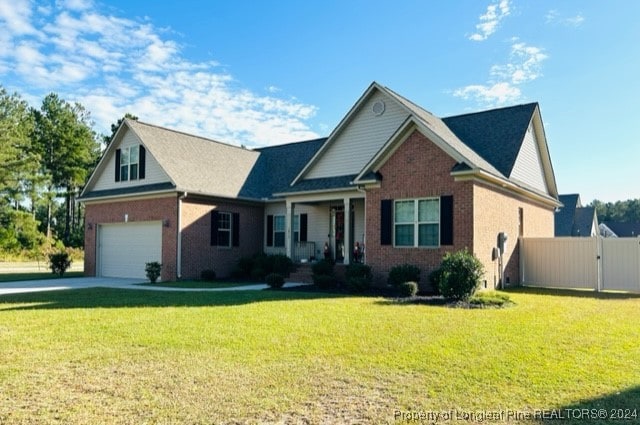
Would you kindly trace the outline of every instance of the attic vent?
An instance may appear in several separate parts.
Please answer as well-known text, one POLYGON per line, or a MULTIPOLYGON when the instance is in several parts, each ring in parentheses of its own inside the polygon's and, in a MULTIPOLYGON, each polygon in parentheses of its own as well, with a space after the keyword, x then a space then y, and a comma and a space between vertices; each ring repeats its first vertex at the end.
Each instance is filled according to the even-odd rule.
POLYGON ((377 116, 379 116, 383 114, 385 110, 385 104, 384 102, 380 100, 381 101, 377 101, 373 104, 372 109, 373 113, 377 116))

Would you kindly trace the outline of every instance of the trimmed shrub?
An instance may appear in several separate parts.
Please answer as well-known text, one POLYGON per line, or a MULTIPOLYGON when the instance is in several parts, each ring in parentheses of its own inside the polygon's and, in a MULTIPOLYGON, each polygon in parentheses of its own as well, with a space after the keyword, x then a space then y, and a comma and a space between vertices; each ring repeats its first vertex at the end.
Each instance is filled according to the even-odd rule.
POLYGON ((408 281, 410 282, 405 282, 401 283, 398 287, 398 293, 400 297, 413 297, 417 294, 418 290, 418 284, 415 282, 408 281))
POLYGON ((275 273, 271 273, 267 275, 265 279, 268 286, 269 286, 273 289, 277 289, 281 288, 284 284, 284 278, 281 274, 275 273))
POLYGON ((347 289, 351 292, 357 292, 359 293, 367 291, 371 286, 373 276, 371 271, 371 267, 367 265, 359 263, 355 263, 347 266, 345 271, 346 285, 347 289))
POLYGON ((153 262, 149 262, 145 264, 145 272, 147 277, 151 283, 155 283, 160 276, 162 266, 159 262, 155 261, 153 262))
POLYGON ((264 269, 263 269, 259 267, 256 267, 251 270, 250 275, 251 279, 256 280, 263 280, 267 274, 264 269))
POLYGON ((292 260, 288 256, 281 254, 277 254, 273 255, 268 255, 265 260, 268 266, 264 269, 272 273, 276 273, 284 276, 288 276, 294 269, 294 265, 292 260))
POLYGON ((313 274, 313 276, 312 276, 314 284, 320 288, 324 289, 328 289, 336 287, 336 280, 334 276, 330 275, 323 275, 313 274))
POLYGON ((68 253, 64 251, 61 251, 56 253, 52 253, 48 255, 49 258, 50 268, 53 274, 57 274, 62 277, 66 271, 71 265, 72 261, 69 257, 68 253))
POLYGON ((480 286, 481 279, 484 271, 482 263, 472 254, 465 250, 445 254, 441 267, 442 273, 440 278, 439 287, 441 293, 446 299, 463 301, 467 301, 477 290, 480 286))
POLYGON ((312 265, 312 271, 314 275, 333 276, 334 272, 334 267, 333 263, 329 260, 320 260, 312 265))
POLYGON ((439 287, 442 274, 442 270, 443 269, 439 268, 434 270, 430 273, 428 278, 430 283, 431 289, 434 293, 434 294, 439 295, 440 293, 440 287, 439 287))
POLYGON ((200 276, 202 280, 207 281, 214 281, 216 278, 216 274, 215 270, 210 269, 206 269, 202 271, 200 276))
POLYGON ((346 284, 347 289, 351 292, 360 293, 365 292, 371 288, 371 279, 364 277, 351 277, 347 279, 346 284))
POLYGON ((416 283, 420 281, 420 270, 417 266, 409 264, 404 264, 402 265, 395 266, 389 271, 388 283, 393 286, 396 287, 405 282, 416 282, 416 283))

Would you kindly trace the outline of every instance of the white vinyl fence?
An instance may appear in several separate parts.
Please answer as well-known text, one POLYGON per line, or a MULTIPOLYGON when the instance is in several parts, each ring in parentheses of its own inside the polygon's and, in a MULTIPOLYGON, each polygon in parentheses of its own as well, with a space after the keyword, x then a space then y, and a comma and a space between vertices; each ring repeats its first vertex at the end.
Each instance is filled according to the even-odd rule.
POLYGON ((520 282, 525 285, 542 287, 575 288, 640 292, 640 238, 604 238, 600 237, 582 238, 520 238, 520 282))

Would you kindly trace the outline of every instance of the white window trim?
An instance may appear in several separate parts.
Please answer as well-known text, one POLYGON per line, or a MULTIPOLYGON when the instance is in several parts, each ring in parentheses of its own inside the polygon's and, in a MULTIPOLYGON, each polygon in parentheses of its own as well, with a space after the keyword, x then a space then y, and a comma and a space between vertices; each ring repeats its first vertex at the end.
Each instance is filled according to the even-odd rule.
POLYGON ((233 217, 232 213, 228 212, 222 212, 222 211, 218 213, 218 226, 217 230, 218 234, 218 247, 225 248, 230 248, 232 245, 232 237, 233 217), (224 232, 228 233, 228 244, 220 244, 220 232, 224 232), (228 217, 229 228, 221 228, 219 223, 223 222, 222 218, 223 216, 228 217))
MULTIPOLYGON (((272 232, 273 248, 284 248, 286 245, 286 215, 278 214, 273 214, 274 219, 272 232), (276 233, 284 233, 284 241, 285 241, 283 245, 276 245, 276 233), (282 218, 284 225, 284 229, 281 231, 276 231, 276 222, 277 218, 282 218)), ((297 213, 294 217, 293 227, 292 230, 294 234, 294 242, 299 242, 300 228, 300 217, 297 213)))
POLYGON ((440 213, 437 221, 419 221, 419 205, 420 201, 438 200, 438 211, 440 212, 441 204, 440 206, 441 198, 439 197, 425 197, 423 198, 411 198, 394 200, 393 209, 393 233, 392 238, 394 247, 401 248, 416 248, 431 249, 440 247, 441 222, 440 213), (436 245, 419 245, 419 227, 423 224, 438 224, 438 240, 436 245), (409 201, 413 202, 414 212, 414 218, 412 222, 396 222, 396 204, 402 202, 407 202, 409 201), (413 245, 396 245, 396 225, 413 225, 413 245))
POLYGON ((134 181, 139 180, 140 168, 140 152, 139 145, 134 146, 122 147, 120 163, 120 168, 118 171, 120 174, 120 181, 124 182, 129 181, 134 181), (132 163, 131 159, 131 150, 137 150, 137 161, 132 163), (137 165, 137 172, 135 178, 132 178, 132 166, 137 165), (126 178, 123 178, 122 170, 126 166, 127 174, 126 178), (121 162, 123 158, 126 158, 126 163, 121 162))

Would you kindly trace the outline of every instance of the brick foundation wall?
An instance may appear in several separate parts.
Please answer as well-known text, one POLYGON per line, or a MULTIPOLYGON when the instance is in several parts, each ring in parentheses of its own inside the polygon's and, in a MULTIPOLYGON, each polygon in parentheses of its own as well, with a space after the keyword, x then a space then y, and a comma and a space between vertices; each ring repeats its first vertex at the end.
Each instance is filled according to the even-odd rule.
POLYGON ((366 228, 366 261, 373 268, 375 283, 385 284, 390 268, 406 262, 421 267, 421 288, 428 288, 428 274, 440 265, 444 253, 468 247, 472 251, 473 223, 473 182, 455 182, 449 173, 457 162, 420 133, 416 131, 407 139, 379 170, 383 178, 379 188, 367 189, 366 204, 367 223, 366 228), (380 245, 380 216, 381 200, 448 196, 453 195, 453 211, 454 245, 435 248, 396 248, 391 245, 380 245))
POLYGON ((211 203, 194 201, 188 198, 182 202, 182 279, 200 278, 201 270, 210 269, 215 270, 218 277, 228 277, 237 263, 239 258, 252 255, 261 251, 263 246, 264 208, 260 205, 246 205, 231 203, 211 203), (222 212, 239 213, 240 225, 240 238, 238 247, 225 247, 211 246, 211 213, 214 209, 222 212))
POLYGON ((177 195, 169 197, 139 200, 127 200, 102 203, 87 203, 85 211, 85 248, 84 271, 85 276, 96 276, 96 233, 99 225, 109 223, 123 223, 125 214, 128 215, 128 222, 153 221, 169 221, 169 226, 162 226, 162 273, 161 280, 166 281, 176 279, 177 215, 177 195), (88 228, 89 222, 93 228, 88 228))

